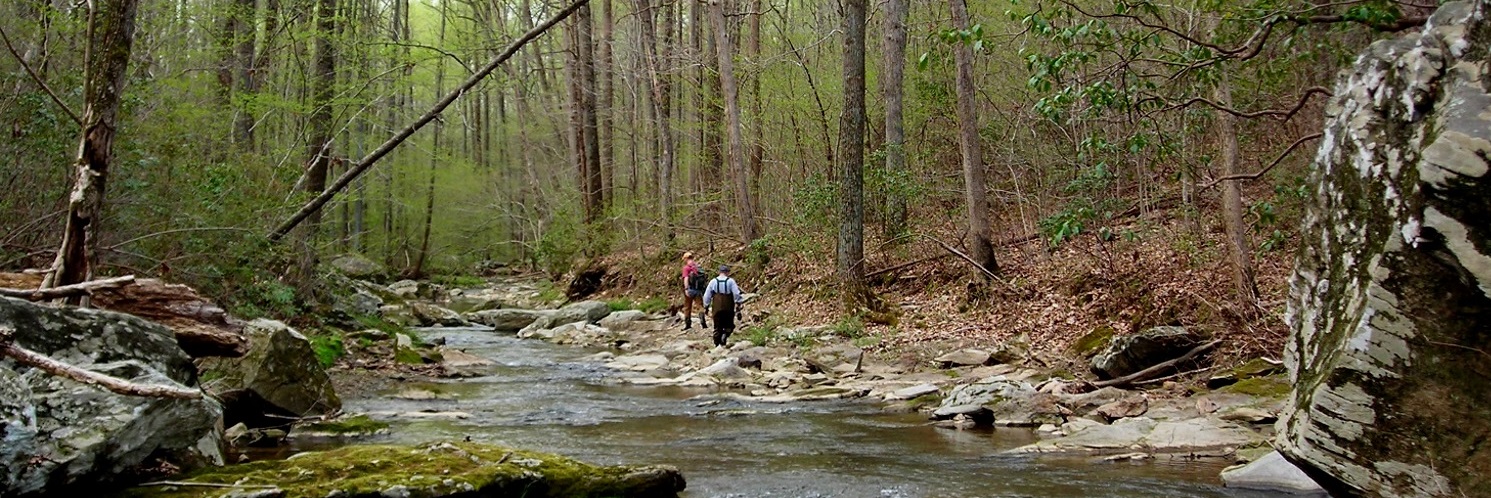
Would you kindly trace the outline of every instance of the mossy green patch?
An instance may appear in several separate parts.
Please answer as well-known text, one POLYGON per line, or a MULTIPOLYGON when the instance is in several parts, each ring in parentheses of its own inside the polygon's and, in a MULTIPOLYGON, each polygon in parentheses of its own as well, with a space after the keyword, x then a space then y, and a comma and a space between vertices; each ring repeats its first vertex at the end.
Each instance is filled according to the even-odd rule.
MULTIPOLYGON (((286 498, 323 498, 329 496, 394 496, 385 490, 412 497, 433 497, 455 495, 600 498, 605 497, 673 497, 685 487, 683 477, 672 467, 640 466, 595 466, 562 456, 472 443, 434 443, 415 447, 377 445, 351 446, 329 451, 300 454, 286 460, 266 461, 208 469, 177 479, 188 483, 234 485, 249 491, 271 487, 282 489, 286 498)), ((140 487, 125 493, 128 498, 208 498, 223 495, 223 487, 189 486, 140 487)))
POLYGON ((1261 358, 1256 358, 1247 362, 1232 369, 1233 376, 1237 379, 1246 379, 1261 376, 1271 375, 1282 372, 1285 367, 1267 361, 1261 358))
POLYGON ((420 365, 425 363, 424 357, 412 348, 398 348, 395 353, 394 359, 397 363, 413 365, 420 365))
POLYGON ((918 411, 929 408, 934 408, 940 405, 944 398, 941 393, 929 393, 931 394, 922 395, 907 401, 906 404, 911 410, 918 411))
POLYGON ((1114 334, 1113 328, 1108 326, 1101 326, 1096 328, 1091 332, 1083 336, 1071 345, 1071 350, 1075 353, 1083 357, 1089 357, 1095 354, 1102 348, 1107 346, 1114 334))
POLYGON ((1241 380, 1234 384, 1222 388, 1217 391, 1273 398, 1282 398, 1290 393, 1292 386, 1281 376, 1258 377, 1241 380))
POLYGON ((364 414, 335 420, 318 422, 295 428, 295 433, 300 434, 336 436, 357 436, 378 434, 388 429, 389 424, 384 422, 374 420, 364 414))
POLYGON ((346 350, 341 336, 333 332, 324 332, 326 333, 313 334, 307 337, 313 349, 315 356, 322 367, 329 367, 346 354, 346 350))

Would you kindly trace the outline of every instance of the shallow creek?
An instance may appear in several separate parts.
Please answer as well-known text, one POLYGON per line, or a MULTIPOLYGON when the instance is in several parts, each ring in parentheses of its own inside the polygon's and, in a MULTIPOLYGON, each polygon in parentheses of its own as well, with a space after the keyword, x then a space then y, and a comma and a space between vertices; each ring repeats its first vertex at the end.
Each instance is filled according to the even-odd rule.
MULTIPOLYGON (((448 345, 497 362, 490 376, 435 382, 405 382, 373 399, 344 399, 347 413, 369 412, 393 425, 389 434, 361 442, 416 443, 440 439, 464 439, 558 453, 600 464, 667 464, 679 467, 688 481, 687 498, 806 497, 1260 497, 1269 495, 1223 489, 1217 477, 1223 462, 1164 460, 1133 463, 1095 463, 1092 457, 1042 458, 1000 456, 1001 451, 1034 441, 1034 432, 1022 429, 964 431, 931 427, 923 414, 885 414, 875 402, 859 401, 764 404, 712 397, 709 391, 627 386, 607 382, 608 370, 585 359, 592 351, 469 328, 421 329, 424 338, 445 337, 448 345), (464 419, 419 419, 385 414, 421 411, 460 412, 471 415, 464 419), (406 390, 435 392, 437 399, 412 400, 392 397, 406 390)), ((299 440, 283 452, 323 449, 336 442, 299 440)))

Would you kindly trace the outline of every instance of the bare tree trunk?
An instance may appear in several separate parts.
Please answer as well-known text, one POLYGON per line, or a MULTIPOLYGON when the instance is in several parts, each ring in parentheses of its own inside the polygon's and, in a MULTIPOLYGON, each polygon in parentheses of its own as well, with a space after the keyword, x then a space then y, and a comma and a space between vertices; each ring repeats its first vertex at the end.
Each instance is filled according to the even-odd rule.
POLYGON ((115 126, 134 39, 137 0, 97 0, 93 5, 91 33, 86 60, 88 77, 85 82, 85 106, 82 119, 84 124, 74 165, 75 183, 68 200, 67 220, 55 262, 40 288, 47 288, 76 284, 87 280, 92 274, 91 257, 94 253, 94 236, 104 203, 106 181, 113 156, 115 126))
MULTIPOLYGON (((430 237, 433 223, 435 199, 436 175, 440 159, 442 134, 444 126, 442 121, 438 120, 434 124, 431 151, 424 224, 420 247, 413 267, 410 272, 411 278, 420 279, 424 274, 424 266, 428 257, 430 237)), ((439 46, 444 46, 448 15, 447 10, 448 2, 440 2, 440 23, 437 38, 439 46)), ((442 56, 436 63, 435 93, 440 94, 444 92, 443 84, 445 60, 442 56)))
POLYGON ((757 208, 763 211, 762 216, 769 216, 761 200, 761 192, 760 183, 763 170, 765 150, 765 113, 761 91, 761 21, 764 11, 762 0, 752 0, 752 12, 749 18, 749 38, 748 42, 751 61, 757 72, 751 77, 752 113, 754 117, 753 136, 750 148, 750 189, 757 208))
MULTIPOLYGON (((884 76, 882 82, 885 105, 885 168, 887 176, 894 179, 904 178, 906 170, 904 151, 903 88, 905 57, 907 41, 906 21, 908 10, 907 0, 887 0, 885 26, 884 76)), ((907 231, 907 199, 893 189, 887 199, 884 229, 887 239, 895 238, 907 231)))
MULTIPOLYGON (((329 166, 332 154, 333 130, 332 100, 336 81, 336 55, 332 40, 336 30, 337 0, 318 0, 316 19, 315 75, 313 79, 313 110, 309 119, 310 139, 307 145, 307 159, 303 190, 317 196, 326 190, 329 166)), ((294 280, 301 285, 302 290, 311 290, 310 282, 317 262, 315 240, 320 232, 321 212, 317 210, 309 216, 297 239, 299 258, 299 273, 294 280)))
MULTIPOLYGON (((1258 300, 1251 246, 1244 220, 1244 213, 1239 180, 1234 179, 1223 182, 1223 205, 1225 225, 1228 238, 1228 247, 1234 268, 1234 282, 1239 302, 1254 307, 1258 300)), ((1237 117, 1229 113, 1219 112, 1217 116, 1217 132, 1221 147, 1220 158, 1224 177, 1238 176, 1238 148, 1236 122, 1237 117)), ((1225 72, 1220 75, 1220 80, 1214 91, 1214 97, 1221 106, 1231 106, 1230 84, 1225 72)))
MULTIPOLYGON (((962 153, 966 192, 965 197, 968 213, 970 253, 972 258, 990 272, 997 273, 998 269, 990 238, 987 216, 988 209, 984 169, 978 127, 973 76, 973 56, 971 47, 965 43, 954 46, 956 70, 957 112, 960 131, 960 148, 962 153)), ((955 27, 959 29, 970 29, 965 0, 948 0, 955 27)))
POLYGON ((741 117, 738 102, 738 94, 732 59, 733 49, 726 23, 724 0, 712 0, 711 9, 718 53, 719 76, 724 102, 728 131, 728 148, 727 155, 734 182, 736 202, 741 219, 741 232, 744 240, 748 243, 760 237, 760 231, 756 218, 755 209, 749 190, 748 177, 744 162, 745 158, 741 126, 741 117))
POLYGON ((671 127, 668 117, 667 102, 667 86, 660 75, 658 49, 655 31, 654 12, 649 0, 634 0, 636 14, 640 20, 640 28, 644 61, 650 85, 650 98, 658 148, 657 182, 658 180, 660 217, 665 230, 666 242, 670 247, 676 237, 672 217, 672 179, 674 164, 674 146, 671 127))
POLYGON ((861 287, 864 279, 863 221, 864 215, 863 190, 863 167, 866 113, 865 106, 866 0, 844 0, 843 5, 843 21, 844 41, 842 73, 845 99, 841 118, 839 142, 839 212, 840 218, 837 254, 837 272, 842 281, 854 287, 861 287))
POLYGON ((585 221, 588 225, 599 221, 603 215, 604 205, 602 199, 603 186, 601 162, 598 134, 595 56, 593 16, 588 4, 577 11, 577 38, 580 114, 582 129, 581 134, 585 168, 585 194, 588 200, 586 204, 585 221))
POLYGON ((613 42, 614 23, 611 0, 600 0, 601 18, 601 38, 596 55, 599 60, 597 65, 599 84, 599 93, 596 107, 599 145, 600 201, 602 211, 607 210, 612 204, 614 173, 614 134, 612 108, 614 97, 613 83, 615 72, 612 46, 613 42))

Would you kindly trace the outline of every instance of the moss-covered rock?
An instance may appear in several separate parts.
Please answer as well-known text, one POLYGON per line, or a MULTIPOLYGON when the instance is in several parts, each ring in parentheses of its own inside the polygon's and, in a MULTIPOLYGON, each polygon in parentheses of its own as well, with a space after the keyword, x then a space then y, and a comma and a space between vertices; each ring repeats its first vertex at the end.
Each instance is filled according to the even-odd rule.
MULTIPOLYGON (((556 455, 471 443, 433 443, 421 446, 352 446, 330 451, 299 454, 285 460, 258 462, 207 470, 177 480, 189 483, 235 485, 251 491, 279 488, 285 498, 325 498, 331 496, 347 498, 390 496, 429 498, 448 496, 506 496, 584 498, 636 497, 674 497, 685 488, 685 480, 676 468, 665 466, 597 466, 556 455)), ((221 487, 182 485, 130 489, 127 498, 215 498, 225 493, 221 487)))
POLYGON ((1090 357, 1108 345, 1114 334, 1113 328, 1108 326, 1100 326, 1080 338, 1072 344, 1071 351, 1077 355, 1083 357, 1090 357))
POLYGON ((1291 392, 1292 385, 1281 376, 1273 376, 1248 378, 1218 389, 1218 391, 1270 398, 1283 398, 1291 392))
POLYGON ((389 427, 388 423, 375 420, 365 415, 359 415, 340 419, 316 422, 296 427, 292 434, 297 437, 353 437, 377 435, 386 432, 389 427))

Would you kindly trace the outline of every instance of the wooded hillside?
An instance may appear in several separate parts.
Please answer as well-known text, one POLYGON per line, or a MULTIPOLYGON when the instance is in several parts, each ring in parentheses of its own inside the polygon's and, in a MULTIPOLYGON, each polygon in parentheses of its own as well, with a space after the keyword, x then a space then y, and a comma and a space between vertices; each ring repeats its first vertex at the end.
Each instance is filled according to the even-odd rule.
POLYGON ((808 2, 787 0, 625 1, 105 0, 77 3, 22 0, 0 4, 0 122, 8 128, 0 156, 0 269, 55 268, 54 285, 111 274, 153 275, 193 284, 245 315, 297 315, 313 303, 318 262, 341 253, 362 253, 409 277, 474 274, 498 263, 563 277, 585 266, 607 264, 618 292, 670 295, 678 253, 694 249, 710 263, 745 264, 743 282, 828 323, 867 307, 866 319, 942 336, 1031 333, 1034 340, 1169 323, 1206 323, 1251 339, 1230 347, 1268 353, 1282 337, 1283 270, 1290 262, 1300 203, 1316 192, 1301 179, 1320 135, 1328 84, 1352 56, 1376 38, 1421 26, 1432 4, 1376 0, 1325 3, 1270 0, 1178 3, 1119 0, 808 2), (81 269, 64 262, 84 249, 92 256, 81 269), (305 209, 331 186, 330 203, 305 209))

